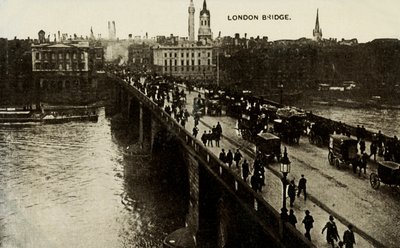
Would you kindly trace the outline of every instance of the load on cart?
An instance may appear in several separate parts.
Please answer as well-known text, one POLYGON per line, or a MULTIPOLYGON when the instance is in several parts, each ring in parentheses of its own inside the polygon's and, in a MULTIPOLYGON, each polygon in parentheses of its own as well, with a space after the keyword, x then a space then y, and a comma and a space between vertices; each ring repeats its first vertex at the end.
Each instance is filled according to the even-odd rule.
POLYGON ((284 141, 290 144, 299 144, 300 136, 304 133, 305 127, 305 123, 306 115, 304 111, 300 109, 293 107, 285 107, 283 108, 279 108, 276 112, 276 116, 279 118, 274 120, 273 132, 277 135, 284 141))

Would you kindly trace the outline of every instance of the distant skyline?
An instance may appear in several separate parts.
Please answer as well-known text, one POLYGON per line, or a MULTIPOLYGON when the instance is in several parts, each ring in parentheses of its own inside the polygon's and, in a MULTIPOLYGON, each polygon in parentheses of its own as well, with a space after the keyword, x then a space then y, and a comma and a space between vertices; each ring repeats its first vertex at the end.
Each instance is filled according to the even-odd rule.
MULTIPOLYGON (((217 37, 220 30, 222 36, 232 36, 237 32, 242 36, 247 32, 247 37, 268 36, 269 40, 312 38, 312 31, 314 27, 317 8, 319 9, 319 20, 324 38, 350 39, 357 38, 359 42, 366 42, 379 38, 400 38, 400 1, 396 0, 249 0, 207 0, 207 6, 211 14, 211 28, 213 32, 213 38, 217 37), (258 21, 228 21, 228 15, 253 14, 261 16, 258 21), (291 21, 261 20, 262 14, 288 14, 291 21)), ((54 35, 59 30, 63 33, 90 36, 91 26, 96 37, 100 32, 103 38, 108 38, 108 21, 115 21, 117 37, 121 39, 127 39, 129 34, 136 36, 145 36, 146 31, 150 37, 161 35, 168 36, 172 34, 184 37, 188 37, 188 7, 191 0, 22 0, 0 0, 0 37, 12 39, 16 36, 20 38, 37 38, 38 31, 42 29, 48 34, 54 35)), ((195 7, 195 26, 196 40, 199 24, 199 13, 203 5, 203 0, 193 0, 195 7)))

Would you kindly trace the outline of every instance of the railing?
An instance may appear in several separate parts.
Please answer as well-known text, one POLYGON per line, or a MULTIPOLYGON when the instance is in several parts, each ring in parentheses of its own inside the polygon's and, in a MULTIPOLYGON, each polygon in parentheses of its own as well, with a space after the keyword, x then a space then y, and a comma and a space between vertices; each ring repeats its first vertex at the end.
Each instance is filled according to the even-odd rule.
POLYGON ((127 90, 146 106, 150 110, 151 110, 156 118, 169 127, 169 131, 173 132, 184 144, 184 148, 205 166, 209 173, 216 177, 219 182, 230 192, 232 196, 236 198, 243 208, 247 210, 256 222, 258 222, 265 232, 284 247, 315 247, 312 243, 305 238, 301 233, 286 222, 282 224, 279 213, 258 194, 251 189, 247 183, 234 173, 224 164, 197 139, 193 136, 173 118, 162 109, 154 102, 137 89, 129 84, 125 81, 112 74, 108 73, 108 76, 116 80, 127 90))

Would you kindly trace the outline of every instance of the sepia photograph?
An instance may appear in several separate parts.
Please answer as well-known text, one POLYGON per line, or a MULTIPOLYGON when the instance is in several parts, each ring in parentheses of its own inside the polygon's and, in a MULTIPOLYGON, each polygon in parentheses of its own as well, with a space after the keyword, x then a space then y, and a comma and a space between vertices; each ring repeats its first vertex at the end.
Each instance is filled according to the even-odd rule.
POLYGON ((400 246, 400 130, 400 2, 392 0, 125 0, 0 0, 0 248, 303 248, 307 247, 330 248, 396 248, 400 246))

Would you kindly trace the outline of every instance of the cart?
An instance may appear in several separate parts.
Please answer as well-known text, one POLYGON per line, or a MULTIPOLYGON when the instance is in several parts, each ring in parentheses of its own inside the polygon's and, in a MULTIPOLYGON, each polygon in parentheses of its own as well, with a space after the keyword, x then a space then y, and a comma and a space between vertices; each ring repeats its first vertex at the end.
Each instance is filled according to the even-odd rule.
POLYGON ((255 137, 256 153, 260 152, 264 155, 263 156, 267 158, 269 162, 272 162, 275 157, 277 161, 279 161, 281 156, 281 142, 280 138, 271 133, 265 132, 266 133, 261 133, 259 134, 255 137))
POLYGON ((358 159, 357 150, 358 141, 354 139, 347 136, 334 134, 330 135, 329 142, 329 149, 328 160, 330 165, 334 165, 339 168, 342 164, 351 165, 358 159))
POLYGON ((398 189, 398 187, 396 187, 400 185, 400 164, 397 163, 392 161, 382 161, 378 163, 378 166, 377 173, 371 173, 370 178, 370 183, 372 188, 374 189, 378 189, 379 187, 381 182, 394 188, 394 187, 398 189))
POLYGON ((193 115, 201 116, 205 115, 205 99, 200 97, 195 97, 193 101, 193 115))

